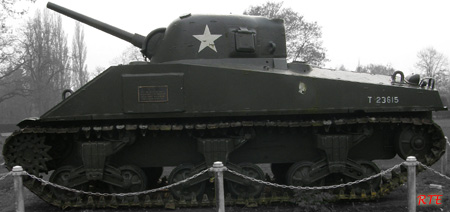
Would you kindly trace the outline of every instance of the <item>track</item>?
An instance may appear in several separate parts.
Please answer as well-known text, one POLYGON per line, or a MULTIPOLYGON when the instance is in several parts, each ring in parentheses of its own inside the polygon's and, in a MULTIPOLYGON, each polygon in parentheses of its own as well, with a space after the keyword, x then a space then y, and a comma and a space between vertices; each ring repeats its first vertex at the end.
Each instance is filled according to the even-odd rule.
MULTIPOLYGON (((389 117, 362 117, 353 119, 323 120, 317 121, 313 120, 305 121, 247 121, 227 123, 204 123, 184 125, 175 124, 155 125, 157 124, 137 125, 99 126, 62 128, 27 127, 15 132, 12 136, 7 139, 3 152, 8 169, 15 165, 21 165, 28 173, 38 176, 42 173, 46 173, 52 170, 52 162, 55 158, 52 148, 45 143, 45 137, 64 137, 71 138, 79 136, 93 135, 100 136, 102 132, 107 132, 113 130, 120 130, 135 134, 156 131, 211 130, 223 128, 248 128, 255 127, 278 128, 318 128, 323 129, 332 126, 352 126, 370 124, 393 126, 417 127, 429 134, 432 139, 430 147, 425 154, 417 158, 423 163, 430 166, 436 162, 443 153, 445 145, 444 135, 440 127, 429 119, 389 117)), ((165 190, 150 194, 131 197, 99 196, 89 195, 76 195, 70 194, 62 195, 60 191, 27 176, 24 180, 24 185, 43 200, 55 206, 63 208, 74 207, 117 207, 121 206, 128 207, 132 206, 143 207, 165 207, 169 208, 182 207, 210 207, 215 205, 213 193, 211 190, 212 184, 208 182, 206 190, 199 200, 194 198, 188 201, 174 198, 169 190, 165 190)), ((339 200, 368 200, 382 197, 402 184, 406 179, 406 169, 401 169, 400 172, 394 171, 390 173, 391 177, 383 177, 381 184, 378 189, 362 190, 347 188, 330 191, 339 200)), ((265 187, 263 193, 256 197, 237 197, 227 194, 226 205, 244 205, 251 206, 296 202, 295 192, 276 188, 265 187)), ((165 178, 157 186, 165 185, 165 178)), ((270 181, 274 179, 265 179, 270 181)))

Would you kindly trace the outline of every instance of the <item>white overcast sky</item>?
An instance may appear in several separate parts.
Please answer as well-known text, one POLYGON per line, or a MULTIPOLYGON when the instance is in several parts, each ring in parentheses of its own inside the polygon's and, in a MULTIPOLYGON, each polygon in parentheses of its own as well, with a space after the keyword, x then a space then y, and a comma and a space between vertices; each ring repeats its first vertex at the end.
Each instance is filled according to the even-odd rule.
MULTIPOLYGON (((303 15, 307 21, 316 21, 322 28, 324 46, 327 50, 327 57, 330 61, 326 63, 326 67, 335 68, 343 64, 346 68, 354 70, 358 64, 364 65, 372 63, 390 65, 396 69, 409 73, 418 72, 414 65, 417 60, 417 52, 422 49, 431 46, 450 57, 450 1, 446 0, 375 0, 371 1, 355 0, 308 0, 284 0, 284 6, 289 7, 303 15)), ((161 27, 166 27, 174 20, 181 15, 189 13, 196 14, 240 14, 251 5, 260 5, 268 0, 254 0, 250 1, 238 0, 185 0, 181 1, 169 0, 129 0, 125 1, 109 0, 52 0, 52 2, 133 33, 137 33, 146 36, 151 30, 161 27)), ((85 25, 85 38, 88 50, 87 60, 88 68, 91 72, 97 67, 109 67, 113 59, 130 45, 126 42, 85 25)), ((71 44, 71 36, 74 26, 74 20, 63 16, 63 22, 71 44)), ((38 0, 34 7, 42 10, 48 1, 38 0)))

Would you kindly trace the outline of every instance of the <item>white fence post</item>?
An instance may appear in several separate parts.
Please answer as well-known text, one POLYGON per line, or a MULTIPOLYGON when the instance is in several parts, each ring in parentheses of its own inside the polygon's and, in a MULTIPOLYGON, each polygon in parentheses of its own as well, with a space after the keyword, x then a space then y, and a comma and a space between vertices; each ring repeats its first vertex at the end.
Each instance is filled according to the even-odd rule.
POLYGON ((446 143, 445 146, 445 152, 443 156, 442 158, 441 156, 441 173, 445 175, 447 175, 447 171, 448 155, 447 157, 449 149, 448 140, 447 136, 445 136, 446 143))
POLYGON ((413 156, 409 156, 406 161, 406 165, 408 170, 408 211, 411 212, 416 212, 416 207, 417 203, 416 198, 417 198, 416 193, 416 169, 417 161, 415 157, 413 156))
POLYGON ((215 180, 216 200, 216 207, 218 208, 218 212, 225 212, 225 205, 224 188, 223 171, 226 171, 227 169, 223 164, 222 162, 218 161, 213 163, 213 168, 211 169, 214 173, 215 171, 215 180))
POLYGON ((23 187, 22 176, 24 173, 23 168, 20 166, 14 166, 12 170, 13 173, 12 173, 14 180, 14 186, 16 198, 15 207, 16 205, 16 212, 23 212, 25 211, 24 206, 23 187))

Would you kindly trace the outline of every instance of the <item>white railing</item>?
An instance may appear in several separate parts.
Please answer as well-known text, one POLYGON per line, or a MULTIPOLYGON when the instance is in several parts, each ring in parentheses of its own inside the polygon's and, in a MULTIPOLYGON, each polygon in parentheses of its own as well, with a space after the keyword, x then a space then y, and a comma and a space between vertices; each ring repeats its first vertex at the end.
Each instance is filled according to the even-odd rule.
MULTIPOLYGON (((405 165, 408 169, 408 206, 409 212, 415 212, 417 204, 416 187, 416 166, 419 165, 432 172, 450 181, 450 178, 443 173, 437 171, 432 168, 417 161, 415 157, 411 156, 406 159, 408 160, 381 172, 363 179, 338 185, 322 186, 318 187, 300 186, 281 185, 249 177, 232 170, 228 169, 220 162, 215 162, 213 166, 183 180, 170 185, 154 189, 139 192, 127 193, 108 193, 88 192, 65 187, 48 181, 28 173, 19 166, 13 167, 12 171, 4 174, 0 175, 0 181, 11 175, 14 177, 14 185, 16 200, 16 212, 24 212, 24 202, 23 193, 22 176, 26 175, 46 185, 76 193, 97 196, 118 196, 116 197, 133 196, 147 194, 165 190, 192 180, 208 172, 214 172, 215 176, 216 186, 217 208, 219 212, 224 212, 225 210, 224 185, 223 172, 227 171, 230 173, 251 181, 269 186, 278 187, 278 188, 296 190, 325 190, 345 187, 364 182, 387 174, 403 165, 405 165)), ((450 145, 450 144, 447 140, 447 144, 450 145)))
POLYGON ((22 167, 18 166, 13 167, 13 171, 0 175, 0 181, 11 175, 14 177, 14 187, 16 195, 16 212, 24 212, 24 204, 22 180, 22 176, 26 175, 41 182, 42 184, 52 186, 56 188, 72 192, 95 196, 114 196, 119 197, 130 196, 134 196, 152 193, 168 189, 190 181, 209 171, 215 173, 217 205, 218 212, 225 212, 225 206, 224 189, 223 185, 224 181, 223 176, 223 172, 225 171, 251 181, 269 186, 294 190, 326 190, 345 187, 368 181, 386 174, 403 165, 407 166, 408 170, 408 207, 410 212, 415 212, 417 203, 416 188, 416 166, 419 165, 450 181, 450 177, 447 176, 417 161, 415 157, 411 156, 407 160, 379 173, 366 178, 343 184, 317 187, 299 186, 294 186, 282 185, 261 180, 250 177, 229 169, 222 164, 222 162, 215 162, 213 167, 204 170, 186 179, 167 186, 145 191, 128 193, 108 193, 88 192, 65 187, 45 180, 23 171, 22 167))

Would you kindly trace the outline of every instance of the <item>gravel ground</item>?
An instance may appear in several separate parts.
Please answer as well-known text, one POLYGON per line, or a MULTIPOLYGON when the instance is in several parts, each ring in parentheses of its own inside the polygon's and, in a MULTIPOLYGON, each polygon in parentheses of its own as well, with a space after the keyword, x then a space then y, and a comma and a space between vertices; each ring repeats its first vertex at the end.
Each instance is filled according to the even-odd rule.
MULTIPOLYGON (((251 212, 262 211, 275 212, 302 211, 347 212, 362 212, 371 211, 375 212, 394 211, 398 212, 407 211, 407 187, 404 185, 387 195, 374 201, 366 202, 355 201, 357 202, 348 201, 335 203, 325 203, 318 205, 310 205, 306 204, 300 205, 288 205, 266 206, 256 208, 234 207, 227 207, 225 211, 242 212, 251 212)), ((424 171, 417 176, 417 195, 442 194, 442 204, 438 206, 435 205, 431 206, 418 206, 417 211, 450 211, 450 181, 435 174, 429 171, 424 171), (430 184, 442 185, 442 189, 431 188, 430 184)), ((0 212, 15 212, 13 183, 12 176, 0 181, 0 212)), ((25 211, 44 212, 61 211, 61 210, 46 203, 25 188, 25 211)), ((100 212, 108 212, 115 211, 119 212, 132 211, 146 211, 150 212, 159 211, 172 211, 172 210, 161 208, 119 208, 117 209, 71 209, 68 211, 79 212, 87 212, 91 211, 100 212)), ((401 162, 398 158, 390 161, 377 162, 381 169, 387 169, 401 162)), ((201 212, 218 211, 214 208, 180 208, 175 211, 184 212, 196 211, 201 212)), ((446 135, 450 135, 450 120, 438 120, 446 135)), ((441 167, 440 161, 431 168, 439 171, 441 167)), ((0 174, 9 172, 2 166, 0 169, 0 174)), ((0 155, 0 163, 3 163, 3 159, 0 155)), ((267 166, 262 169, 269 171, 267 166)))

